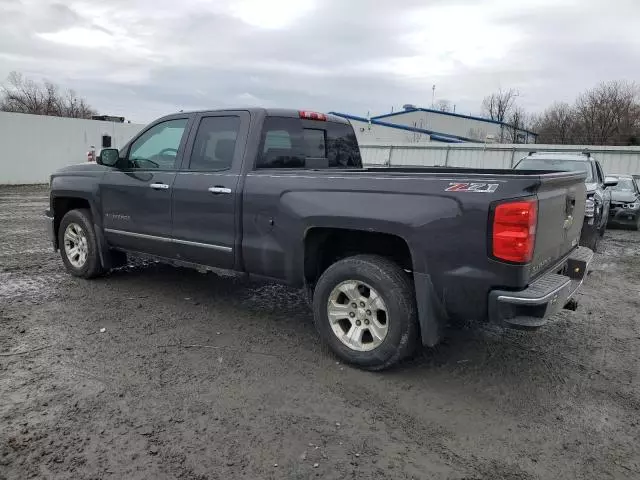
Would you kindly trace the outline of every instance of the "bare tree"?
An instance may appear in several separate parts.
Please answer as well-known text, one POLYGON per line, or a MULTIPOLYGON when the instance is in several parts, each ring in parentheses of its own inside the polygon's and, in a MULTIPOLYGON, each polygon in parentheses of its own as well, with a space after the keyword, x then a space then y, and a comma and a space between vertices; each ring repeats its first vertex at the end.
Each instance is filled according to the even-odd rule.
POLYGON ((534 120, 532 116, 528 114, 522 107, 514 106, 509 115, 506 122, 507 126, 503 127, 503 133, 504 141, 508 143, 524 143, 527 141, 526 137, 527 133, 523 131, 531 129, 534 120), (522 138, 523 133, 525 138, 522 138))
POLYGON ((581 143, 597 145, 618 144, 628 144, 632 137, 636 137, 640 128, 640 103, 638 86, 633 83, 621 81, 612 81, 601 84, 579 96, 575 105, 575 112, 577 123, 576 139, 581 143))
POLYGON ((517 90, 513 89, 505 90, 499 89, 498 91, 484 98, 482 105, 483 114, 492 120, 500 122, 506 122, 515 105, 515 99, 519 94, 517 90))
POLYGON ((575 111, 568 103, 562 102, 557 102, 545 110, 542 115, 535 119, 532 128, 539 134, 538 143, 557 144, 570 144, 575 142, 576 133, 578 128, 575 111))
POLYGON ((451 112, 452 110, 452 106, 450 101, 448 100, 440 100, 435 103, 435 109, 441 112, 451 112))
POLYGON ((78 118, 89 118, 97 113, 84 99, 78 97, 76 93, 72 90, 61 92, 58 86, 48 81, 39 84, 17 72, 10 72, 6 84, 0 86, 0 111, 78 118))

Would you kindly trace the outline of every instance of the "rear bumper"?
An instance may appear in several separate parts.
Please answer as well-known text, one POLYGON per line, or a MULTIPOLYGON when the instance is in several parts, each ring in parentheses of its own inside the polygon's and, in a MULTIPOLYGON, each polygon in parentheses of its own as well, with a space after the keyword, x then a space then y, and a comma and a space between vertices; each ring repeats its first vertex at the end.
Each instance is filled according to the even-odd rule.
POLYGON ((558 269, 537 279, 523 291, 492 290, 489 295, 489 319, 495 322, 502 323, 514 328, 536 328, 546 324, 551 316, 560 311, 581 285, 586 275, 588 267, 593 257, 593 253, 590 249, 583 247, 578 247, 558 269))

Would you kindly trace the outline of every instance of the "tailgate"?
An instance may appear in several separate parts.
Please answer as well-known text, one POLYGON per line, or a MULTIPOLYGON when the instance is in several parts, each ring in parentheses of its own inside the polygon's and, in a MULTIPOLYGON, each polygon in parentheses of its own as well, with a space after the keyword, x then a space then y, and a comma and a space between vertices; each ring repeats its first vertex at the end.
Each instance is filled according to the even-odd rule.
POLYGON ((567 254, 578 245, 584 217, 586 197, 586 191, 584 180, 573 175, 569 177, 541 178, 541 183, 537 193, 538 203, 538 219, 534 252, 531 272, 534 276, 545 271, 567 254))

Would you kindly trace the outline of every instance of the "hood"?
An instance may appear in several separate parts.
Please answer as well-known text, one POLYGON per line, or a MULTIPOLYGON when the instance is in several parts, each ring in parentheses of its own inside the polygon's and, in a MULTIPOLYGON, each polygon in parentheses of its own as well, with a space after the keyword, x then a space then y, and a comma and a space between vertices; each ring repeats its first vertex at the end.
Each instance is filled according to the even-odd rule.
POLYGON ((53 177, 54 176, 73 174, 89 174, 94 173, 98 174, 102 173, 108 169, 109 167, 90 162, 86 162, 84 163, 76 164, 63 167, 57 170, 53 173, 53 177))
POLYGON ((612 201, 623 202, 634 202, 638 200, 637 195, 632 192, 624 191, 619 191, 611 190, 611 197, 612 201))

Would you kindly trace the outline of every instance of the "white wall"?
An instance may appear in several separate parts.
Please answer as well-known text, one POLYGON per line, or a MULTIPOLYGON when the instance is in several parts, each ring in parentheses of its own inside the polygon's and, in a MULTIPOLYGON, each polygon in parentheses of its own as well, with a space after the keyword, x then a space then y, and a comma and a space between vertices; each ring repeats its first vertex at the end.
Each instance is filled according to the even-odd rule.
POLYGON ((429 142, 431 137, 427 134, 383 126, 361 121, 349 119, 355 131, 359 143, 402 143, 429 142))
POLYGON ((86 162, 88 148, 93 145, 99 152, 103 133, 112 136, 112 147, 120 148, 144 126, 142 125, 24 114, 0 112, 0 184, 21 184, 48 183, 50 173, 64 166, 86 162))
POLYGON ((420 145, 405 143, 391 145, 369 144, 360 145, 363 161, 366 165, 415 166, 441 166, 483 168, 510 168, 531 151, 572 151, 579 152, 588 151, 601 163, 605 174, 640 174, 640 147, 606 147, 584 146, 550 145, 471 144, 473 143, 457 144, 429 143, 420 145))
MULTIPOLYGON (((493 135, 496 141, 500 141, 503 127, 501 124, 437 112, 419 110, 403 112, 392 116, 379 118, 380 121, 425 129, 445 135, 453 135, 483 142, 485 142, 488 135, 493 135)), ((536 140, 532 135, 526 142, 532 143, 536 140)))

